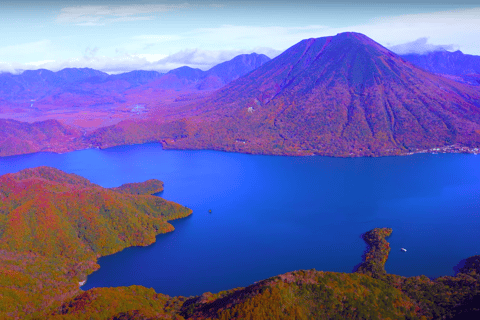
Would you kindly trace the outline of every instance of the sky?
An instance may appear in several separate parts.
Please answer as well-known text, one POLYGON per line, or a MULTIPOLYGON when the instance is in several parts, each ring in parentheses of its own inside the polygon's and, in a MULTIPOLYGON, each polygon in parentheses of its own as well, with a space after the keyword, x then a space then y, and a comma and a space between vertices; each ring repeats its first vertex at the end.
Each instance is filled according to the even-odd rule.
POLYGON ((378 0, 360 1, 352 0, 308 1, 246 0, 242 1, 192 0, 173 1, 147 0, 118 1, 110 0, 49 0, 0 0, 0 28, 2 36, 0 44, 0 72, 19 73, 23 70, 43 68, 56 71, 69 67, 88 67, 112 74, 137 70, 153 70, 164 72, 185 65, 206 70, 239 54, 256 52, 265 54, 272 58, 304 39, 336 35, 341 32, 351 31, 363 33, 382 45, 400 54, 413 52, 420 53, 442 49, 451 51, 460 50, 466 54, 480 55, 480 3, 476 0, 461 0, 454 4, 452 0, 378 0))

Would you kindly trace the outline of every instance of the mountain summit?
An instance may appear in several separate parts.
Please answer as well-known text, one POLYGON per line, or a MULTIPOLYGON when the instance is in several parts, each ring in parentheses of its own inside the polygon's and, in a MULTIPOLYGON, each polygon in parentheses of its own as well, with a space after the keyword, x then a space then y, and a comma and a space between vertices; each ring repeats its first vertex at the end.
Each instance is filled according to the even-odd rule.
POLYGON ((315 154, 335 156, 359 156, 401 154, 450 145, 477 146, 480 142, 480 88, 459 83, 430 73, 416 67, 363 34, 348 32, 334 36, 303 40, 248 74, 230 83, 210 96, 205 100, 191 105, 190 109, 184 109, 182 114, 189 129, 176 135, 183 137, 175 142, 174 148, 209 148, 232 151, 274 154, 315 154))

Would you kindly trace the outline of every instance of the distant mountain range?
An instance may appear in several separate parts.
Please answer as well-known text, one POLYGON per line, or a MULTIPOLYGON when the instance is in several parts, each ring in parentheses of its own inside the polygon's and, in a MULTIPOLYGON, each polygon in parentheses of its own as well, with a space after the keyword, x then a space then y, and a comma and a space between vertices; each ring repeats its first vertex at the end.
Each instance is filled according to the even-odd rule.
POLYGON ((411 54, 401 55, 402 58, 425 70, 434 73, 446 75, 457 76, 452 78, 454 80, 475 85, 480 85, 480 56, 464 54, 460 51, 451 52, 444 50, 429 52, 425 54, 411 54))
POLYGON ((253 53, 251 54, 245 54, 237 56, 231 60, 219 64, 206 71, 204 71, 186 66, 171 70, 154 81, 146 84, 145 88, 153 88, 183 90, 187 89, 208 90, 217 89, 257 68, 266 62, 270 60, 266 55, 253 53))
POLYGON ((50 95, 58 96, 69 92, 95 95, 102 94, 110 95, 122 93, 126 90, 147 84, 151 87, 166 89, 184 89, 191 88, 201 90, 210 90, 219 88, 231 81, 253 70, 270 59, 266 55, 253 53, 240 55, 229 61, 224 62, 206 71, 186 67, 182 67, 172 70, 165 74, 154 71, 144 71, 140 70, 119 74, 112 75, 96 70, 88 68, 68 68, 55 72, 44 69, 28 70, 18 75, 7 73, 0 73, 0 99, 15 102, 28 102, 45 98, 50 95))
MULTIPOLYGON (((72 142, 72 148, 98 147, 103 148, 117 145, 161 141, 165 148, 190 149, 211 149, 238 152, 287 155, 373 156, 407 154, 429 150, 452 152, 476 152, 480 144, 480 87, 467 84, 458 74, 474 77, 476 57, 455 53, 432 53, 430 57, 414 58, 417 64, 424 60, 423 69, 408 61, 414 56, 399 56, 362 34, 347 32, 334 36, 303 40, 272 60, 259 54, 243 55, 204 71, 187 67, 182 67, 161 75, 154 72, 136 71, 119 75, 106 75, 92 69, 62 70, 60 78, 53 73, 40 70, 16 76, 3 74, 10 86, 1 87, 4 101, 12 96, 13 91, 27 95, 66 80, 66 74, 77 72, 74 83, 67 84, 42 100, 52 105, 60 103, 115 103, 123 101, 121 93, 135 85, 133 97, 149 97, 154 104, 164 93, 155 89, 159 88, 189 92, 212 92, 204 98, 185 96, 181 107, 162 107, 160 115, 153 114, 149 119, 138 121, 127 120, 80 136, 75 131, 61 137, 63 142, 52 139, 38 140, 39 135, 13 122, 4 122, 4 130, 20 129, 19 135, 32 146, 29 150, 46 151, 65 150, 64 143, 68 137, 72 142), (30 77, 35 85, 23 85, 30 77), (430 73, 428 68, 443 75, 430 73), (34 148, 36 140, 41 147, 34 148)), ((0 152, 4 155, 16 152, 4 147, 0 152)), ((0 137, 0 145, 9 145, 0 137)))
MULTIPOLYGON (((0 73, 0 100, 9 101, 27 101, 38 100, 53 94, 58 95, 64 92, 78 92, 90 94, 95 94, 100 92, 104 94, 121 93, 128 89, 149 84, 148 88, 172 89, 179 90, 189 89, 206 90, 218 89, 266 63, 271 59, 262 54, 251 53, 237 56, 231 60, 219 64, 206 71, 185 66, 170 71, 164 74, 154 71, 137 70, 125 73, 110 75, 101 71, 88 68, 68 68, 55 72, 45 69, 27 70, 18 75, 7 73, 0 73)), ((480 56, 468 55, 459 51, 451 52, 442 50, 420 54, 411 54, 399 55, 404 59, 421 68, 430 72, 447 76, 456 81, 480 86, 480 56)))

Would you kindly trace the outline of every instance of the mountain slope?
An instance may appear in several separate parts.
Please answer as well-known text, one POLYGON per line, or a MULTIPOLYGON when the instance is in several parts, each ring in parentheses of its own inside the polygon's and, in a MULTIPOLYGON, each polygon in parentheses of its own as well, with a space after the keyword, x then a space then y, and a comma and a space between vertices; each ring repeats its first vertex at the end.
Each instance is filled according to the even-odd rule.
POLYGON ((191 134, 187 137, 176 141, 175 148, 209 148, 234 151, 275 154, 316 154, 336 156, 362 155, 385 155, 406 153, 419 150, 456 144, 475 146, 480 144, 480 89, 455 82, 419 69, 362 34, 348 32, 329 37, 303 40, 286 51, 248 74, 230 83, 204 100, 185 108, 178 116, 185 118, 191 134))
POLYGON ((402 58, 421 68, 434 73, 458 75, 475 74, 480 74, 480 56, 471 55, 465 54, 458 50, 454 52, 450 52, 445 50, 435 51, 424 54, 406 54, 400 55, 402 58))
POLYGON ((23 154, 45 151, 62 152, 77 150, 88 147, 83 140, 82 133, 80 130, 65 126, 56 120, 50 120, 39 122, 29 123, 12 120, 0 119, 0 156, 5 156, 23 154))
POLYGON ((217 89, 257 68, 266 62, 270 60, 266 55, 253 53, 239 55, 230 60, 219 64, 206 71, 202 71, 201 69, 188 67, 186 66, 171 70, 160 78, 147 85, 147 87, 155 88, 180 90, 185 89, 212 90, 217 89))
POLYGON ((130 246, 144 246, 153 243, 157 234, 175 230, 167 221, 187 216, 193 211, 180 205, 149 194, 163 188, 163 182, 156 180, 150 180, 144 183, 130 184, 118 188, 106 189, 94 184, 79 176, 65 173, 57 169, 46 167, 38 167, 0 176, 0 272, 0 285, 2 289, 0 303, 0 318, 12 313, 25 312, 34 312, 78 292, 78 282, 84 280, 86 275, 98 268, 96 261, 98 257, 114 253, 130 246))
POLYGON ((206 71, 202 81, 195 87, 199 89, 210 89, 219 88, 259 67, 270 60, 270 58, 262 54, 253 53, 251 54, 242 54, 228 61, 219 64, 206 71))
POLYGON ((433 73, 456 76, 451 78, 464 83, 480 85, 480 56, 464 54, 460 51, 451 52, 444 50, 439 51, 429 52, 425 54, 409 54, 401 55, 402 58, 423 69, 433 73))
POLYGON ((14 102, 28 102, 42 98, 53 93, 60 88, 68 86, 73 83, 80 82, 90 78, 95 78, 104 79, 109 75, 100 71, 88 68, 66 68, 56 72, 44 69, 32 70, 27 70, 17 76, 9 73, 0 73, 0 95, 3 99, 14 102))

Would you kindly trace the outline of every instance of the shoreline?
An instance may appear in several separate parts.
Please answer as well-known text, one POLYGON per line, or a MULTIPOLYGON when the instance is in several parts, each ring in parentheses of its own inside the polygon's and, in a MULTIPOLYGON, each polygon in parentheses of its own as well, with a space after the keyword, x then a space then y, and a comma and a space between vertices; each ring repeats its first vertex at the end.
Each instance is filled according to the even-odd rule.
POLYGON ((299 157, 316 156, 336 158, 374 158, 398 156, 406 156, 425 153, 438 154, 454 153, 461 154, 480 154, 480 147, 470 147, 457 144, 439 147, 434 147, 426 149, 418 149, 411 151, 400 153, 391 153, 392 150, 385 150, 385 154, 377 155, 355 155, 351 152, 348 156, 319 154, 314 151, 306 152, 308 150, 303 150, 305 152, 277 154, 279 153, 259 152, 244 152, 232 150, 226 150, 221 148, 215 149, 193 148, 175 148, 175 146, 169 145, 165 146, 161 141, 152 141, 150 142, 114 145, 103 148, 99 146, 95 146, 91 145, 85 148, 82 148, 65 151, 41 150, 33 152, 3 155, 0 155, 0 159, 5 158, 19 156, 30 155, 40 153, 46 153, 63 154, 77 151, 90 150, 104 150, 117 147, 138 145, 151 144, 151 143, 160 144, 163 150, 188 151, 215 151, 233 153, 256 155, 275 156, 290 156, 299 157))

